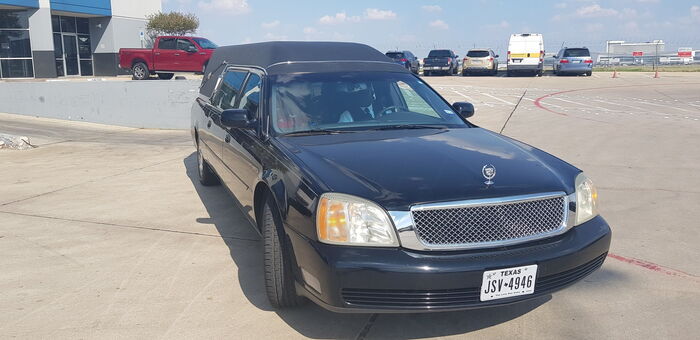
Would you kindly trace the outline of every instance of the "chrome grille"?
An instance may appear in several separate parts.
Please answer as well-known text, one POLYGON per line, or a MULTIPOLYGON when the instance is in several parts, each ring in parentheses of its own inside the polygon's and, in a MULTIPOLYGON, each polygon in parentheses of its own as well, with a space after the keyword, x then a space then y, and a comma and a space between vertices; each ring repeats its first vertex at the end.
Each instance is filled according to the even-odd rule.
POLYGON ((462 206, 431 207, 412 210, 415 231, 419 239, 427 246, 473 246, 537 238, 555 233, 566 227, 566 200, 564 195, 534 199, 507 201, 499 201, 494 203, 474 204, 466 204, 462 206))

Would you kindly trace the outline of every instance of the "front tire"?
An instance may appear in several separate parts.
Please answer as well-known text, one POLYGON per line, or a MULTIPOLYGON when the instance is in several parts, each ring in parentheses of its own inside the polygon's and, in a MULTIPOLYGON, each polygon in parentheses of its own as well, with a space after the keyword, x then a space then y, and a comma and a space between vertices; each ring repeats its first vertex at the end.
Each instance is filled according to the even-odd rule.
POLYGON ((138 62, 132 66, 132 79, 135 80, 144 80, 149 78, 150 74, 150 72, 146 64, 142 62, 138 62))
POLYGON ((592 71, 589 71, 585 73, 585 75, 590 77, 591 75, 592 77, 592 71))
POLYGON ((214 186, 220 184, 220 180, 206 160, 204 160, 203 155, 201 151, 200 146, 201 141, 198 141, 197 146, 198 173, 199 180, 202 185, 207 186, 214 186))
POLYGON ((303 298, 297 295, 295 289, 291 257, 287 247, 279 216, 271 197, 268 196, 264 205, 261 218, 261 224, 264 240, 264 272, 266 291, 269 301, 274 308, 285 308, 298 306, 303 302, 303 298))

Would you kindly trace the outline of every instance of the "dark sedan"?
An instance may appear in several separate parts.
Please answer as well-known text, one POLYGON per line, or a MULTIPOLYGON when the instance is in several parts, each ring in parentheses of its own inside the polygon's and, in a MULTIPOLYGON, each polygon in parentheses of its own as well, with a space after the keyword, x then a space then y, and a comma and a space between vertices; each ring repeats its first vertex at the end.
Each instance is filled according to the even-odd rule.
POLYGON ((398 64, 403 66, 410 71, 415 74, 419 74, 420 64, 418 59, 412 52, 408 51, 389 51, 384 54, 398 64))
POLYGON ((272 42, 218 48, 209 63, 192 112, 192 132, 197 150, 200 180, 203 185, 224 184, 263 238, 265 283, 270 304, 278 308, 299 305, 305 297, 330 310, 342 312, 409 312, 455 310, 513 303, 552 293, 584 278, 603 264, 611 239, 610 227, 597 212, 597 194, 592 182, 579 169, 541 150, 479 127, 466 120, 475 112, 472 104, 461 102, 450 105, 426 83, 369 46, 354 43, 272 42))

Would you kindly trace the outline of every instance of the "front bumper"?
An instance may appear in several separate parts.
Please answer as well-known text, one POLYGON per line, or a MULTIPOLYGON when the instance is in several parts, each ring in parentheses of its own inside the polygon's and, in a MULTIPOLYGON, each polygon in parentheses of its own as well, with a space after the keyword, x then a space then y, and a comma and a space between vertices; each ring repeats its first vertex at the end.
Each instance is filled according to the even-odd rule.
POLYGON ((559 290, 578 281, 601 266, 609 249, 611 230, 603 218, 599 216, 563 234, 547 239, 509 247, 449 252, 420 252, 397 248, 352 247, 328 245, 307 239, 294 232, 288 233, 300 271, 297 277, 297 291, 328 310, 339 312, 371 313, 382 312, 389 313, 443 311, 467 309, 509 304, 527 300, 559 290), (483 272, 487 270, 529 265, 539 264, 534 294, 483 302, 479 301, 483 272))

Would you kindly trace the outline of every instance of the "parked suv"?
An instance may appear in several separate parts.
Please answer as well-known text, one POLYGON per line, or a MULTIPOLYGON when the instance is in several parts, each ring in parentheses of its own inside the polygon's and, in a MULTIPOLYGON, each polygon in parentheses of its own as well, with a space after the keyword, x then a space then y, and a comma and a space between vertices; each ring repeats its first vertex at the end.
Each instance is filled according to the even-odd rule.
POLYGON ((268 299, 275 308, 292 307, 308 299, 333 312, 423 312, 453 310, 509 304, 551 294, 588 276, 604 263, 612 235, 609 226, 597 211, 597 192, 592 182, 577 168, 541 150, 470 123, 475 107, 467 102, 449 103, 418 77, 369 46, 352 43, 326 42, 270 42, 218 48, 214 53, 192 109, 192 134, 197 157, 197 175, 202 185, 224 184, 236 199, 216 204, 236 204, 262 236, 261 265, 268 299))
POLYGON ((424 66, 423 64, 424 75, 427 76, 434 74, 441 74, 448 75, 457 74, 458 70, 458 56, 451 50, 441 49, 439 50, 431 50, 427 58, 424 58, 424 66))
POLYGON ((464 57, 462 65, 462 75, 466 76, 472 73, 489 73, 492 75, 496 75, 498 71, 498 56, 490 49, 473 49, 468 51, 467 55, 464 57))
POLYGON ((160 79, 171 79, 175 72, 203 72, 213 52, 218 46, 207 39, 199 37, 179 36, 160 36, 155 39, 154 48, 120 48, 119 53, 119 67, 131 71, 134 80, 141 80, 149 78, 152 74, 157 74, 160 79))
POLYGON ((564 48, 560 50, 556 56, 554 56, 553 73, 559 75, 568 74, 592 76, 592 69, 593 61, 591 57, 590 52, 587 48, 583 47, 581 48, 564 48))
POLYGON ((403 66, 414 74, 418 74, 420 66, 418 58, 410 51, 388 51, 385 55, 393 60, 398 64, 403 66))

